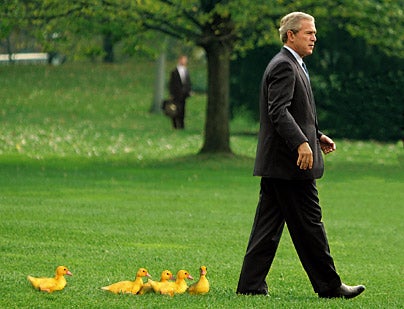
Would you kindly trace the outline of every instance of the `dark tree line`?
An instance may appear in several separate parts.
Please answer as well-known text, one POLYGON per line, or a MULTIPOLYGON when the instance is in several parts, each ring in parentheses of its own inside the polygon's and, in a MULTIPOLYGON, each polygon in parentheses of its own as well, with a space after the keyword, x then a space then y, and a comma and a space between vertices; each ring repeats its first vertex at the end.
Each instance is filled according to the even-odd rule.
MULTIPOLYGON (((363 37, 355 37, 346 30, 328 25, 322 27, 320 19, 316 27, 320 29, 314 53, 305 59, 310 71, 311 80, 315 96, 321 129, 335 138, 360 139, 367 139, 383 141, 396 141, 404 137, 404 100, 402 96, 402 90, 404 83, 404 58, 387 53, 377 45, 369 44, 363 37), (327 29, 322 34, 321 29, 327 29)), ((258 120, 258 93, 262 74, 268 62, 276 52, 280 50, 281 45, 269 45, 249 51, 246 55, 232 62, 231 71, 231 109, 233 114, 247 111, 252 118, 258 120)))

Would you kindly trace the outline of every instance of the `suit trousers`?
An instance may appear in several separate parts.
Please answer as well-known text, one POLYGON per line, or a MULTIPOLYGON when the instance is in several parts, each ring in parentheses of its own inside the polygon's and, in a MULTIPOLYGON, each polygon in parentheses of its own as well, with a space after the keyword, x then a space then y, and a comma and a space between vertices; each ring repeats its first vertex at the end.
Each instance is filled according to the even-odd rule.
POLYGON ((178 112, 176 116, 172 118, 173 128, 178 129, 184 129, 185 127, 184 121, 185 115, 185 99, 181 99, 183 98, 179 99, 174 99, 174 101, 177 107, 178 112))
POLYGON ((251 233, 241 271, 237 289, 237 293, 244 294, 268 294, 268 288, 265 280, 275 256, 285 223, 287 226, 296 251, 316 293, 321 293, 341 286, 341 280, 336 271, 330 252, 325 230, 322 221, 322 215, 315 180, 285 180, 262 177, 261 182, 260 196, 251 233))

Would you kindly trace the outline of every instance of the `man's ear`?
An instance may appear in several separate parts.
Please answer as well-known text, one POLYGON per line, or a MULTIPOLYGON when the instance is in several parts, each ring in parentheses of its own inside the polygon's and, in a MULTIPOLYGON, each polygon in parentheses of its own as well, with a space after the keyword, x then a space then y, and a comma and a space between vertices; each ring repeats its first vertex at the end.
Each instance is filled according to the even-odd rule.
POLYGON ((288 41, 293 42, 294 40, 295 35, 293 31, 292 30, 288 30, 287 33, 288 41))

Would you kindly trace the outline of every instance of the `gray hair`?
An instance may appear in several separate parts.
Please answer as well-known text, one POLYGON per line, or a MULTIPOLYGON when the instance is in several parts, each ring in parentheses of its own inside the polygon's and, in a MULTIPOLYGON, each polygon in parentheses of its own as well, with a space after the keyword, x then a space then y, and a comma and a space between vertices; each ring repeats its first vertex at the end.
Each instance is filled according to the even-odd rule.
POLYGON ((279 31, 280 35, 280 38, 283 43, 286 43, 288 38, 287 35, 287 31, 290 30, 294 33, 297 33, 301 28, 301 20, 305 19, 306 20, 315 21, 314 17, 308 14, 301 12, 293 12, 288 14, 281 19, 279 31))

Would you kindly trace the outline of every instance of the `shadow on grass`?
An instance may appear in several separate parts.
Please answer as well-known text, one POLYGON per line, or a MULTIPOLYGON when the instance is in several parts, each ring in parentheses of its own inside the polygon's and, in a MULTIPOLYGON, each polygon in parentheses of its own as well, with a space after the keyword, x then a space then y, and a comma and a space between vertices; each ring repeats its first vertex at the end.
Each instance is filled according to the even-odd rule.
MULTIPOLYGON (((91 158, 84 157, 50 158, 38 160, 20 156, 4 156, 0 158, 0 166, 4 175, 14 176, 20 174, 29 173, 46 175, 59 174, 65 172, 70 172, 84 174, 94 174, 98 175, 115 173, 122 174, 137 170, 156 170, 160 169, 177 171, 196 170, 226 171, 232 169, 245 169, 247 174, 251 175, 254 162, 254 158, 241 155, 231 154, 194 154, 171 158, 166 158, 159 160, 139 160, 132 156, 101 157, 91 158)), ((325 167, 325 176, 333 181, 348 181, 365 178, 376 178, 383 179, 387 181, 404 181, 404 162, 401 161, 396 164, 387 165, 380 163, 375 163, 371 164, 358 162, 326 162, 325 167)), ((7 182, 7 176, 3 179, 7 182)))
POLYGON ((113 177, 124 177, 133 173, 151 172, 156 173, 163 170, 167 173, 173 173, 199 170, 216 171, 222 171, 245 169, 250 176, 254 159, 249 157, 231 154, 221 154, 217 155, 209 154, 193 154, 184 156, 172 158, 167 158, 159 160, 138 160, 134 157, 130 156, 111 157, 105 158, 98 157, 94 158, 78 157, 35 159, 19 156, 4 156, 0 158, 0 167, 4 176, 2 181, 6 183, 10 178, 23 177, 27 175, 45 177, 59 177, 65 174, 74 175, 82 177, 95 176, 99 179, 113 177))

